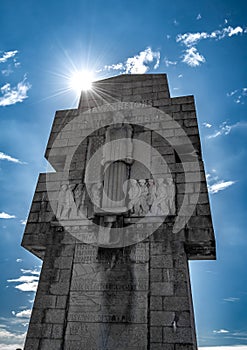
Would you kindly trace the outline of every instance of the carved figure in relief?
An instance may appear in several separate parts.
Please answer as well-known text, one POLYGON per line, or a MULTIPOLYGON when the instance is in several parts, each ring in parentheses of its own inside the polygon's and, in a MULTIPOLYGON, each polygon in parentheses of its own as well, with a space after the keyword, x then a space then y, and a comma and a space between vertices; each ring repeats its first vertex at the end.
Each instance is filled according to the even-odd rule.
POLYGON ((101 202, 102 183, 98 182, 98 183, 93 184, 91 188, 92 200, 93 203, 95 207, 96 207, 100 208, 101 202))
POLYGON ((148 190, 146 182, 146 180, 142 179, 140 181, 139 179, 140 190, 141 190, 139 202, 139 214, 144 215, 149 211, 149 207, 147 202, 148 190))
POLYGON ((167 198, 169 210, 170 215, 171 214, 175 214, 175 186, 172 178, 170 176, 167 180, 168 185, 167 186, 167 198))
POLYGON ((156 186, 153 179, 149 179, 148 182, 148 191, 147 200, 147 204, 149 208, 149 210, 150 212, 154 201, 156 197, 156 186))
POLYGON ((168 200, 167 202, 168 195, 167 190, 167 186, 164 182, 164 179, 158 177, 157 182, 156 198, 153 204, 152 209, 153 213, 157 215, 168 215, 169 213, 168 200))
POLYGON ((63 184, 61 187, 58 198, 58 204, 57 215, 59 219, 68 219, 72 210, 72 205, 74 201, 73 196, 72 189, 71 191, 72 185, 74 188, 74 185, 63 184))
POLYGON ((77 184, 75 188, 74 189, 73 193, 75 205, 76 212, 74 214, 75 217, 79 217, 80 213, 83 208, 85 199, 85 193, 83 184, 77 184))
POLYGON ((128 207, 131 211, 131 213, 135 213, 138 212, 139 208, 139 200, 141 192, 141 190, 137 180, 133 179, 130 179, 129 184, 129 189, 128 193, 130 201, 128 207))

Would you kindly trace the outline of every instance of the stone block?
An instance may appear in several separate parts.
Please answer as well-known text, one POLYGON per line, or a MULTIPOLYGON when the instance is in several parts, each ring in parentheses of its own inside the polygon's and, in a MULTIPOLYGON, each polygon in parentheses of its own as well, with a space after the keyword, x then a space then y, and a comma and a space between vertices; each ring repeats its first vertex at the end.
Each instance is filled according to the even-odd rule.
POLYGON ((172 327, 163 327, 163 342, 166 343, 182 343, 193 344, 192 328, 187 328, 189 327, 183 328, 177 328, 176 332, 175 333, 172 327))
POLYGON ((44 350, 60 350, 62 345, 62 338, 61 340, 49 339, 42 339, 41 344, 41 349, 44 350))
POLYGON ((151 259, 151 267, 154 268, 172 268, 173 266, 173 264, 172 255, 158 255, 156 256, 152 256, 151 259))
POLYGON ((153 343, 162 343, 162 334, 163 332, 162 327, 159 323, 159 327, 157 327, 151 326, 150 329, 150 342, 153 343))
POLYGON ((150 287, 151 293, 151 295, 158 296, 172 296, 174 292, 173 288, 173 284, 168 282, 155 282, 151 283, 151 289, 150 287))
POLYGON ((150 310, 162 310, 162 297, 156 296, 150 296, 150 310))
POLYGON ((163 273, 162 269, 158 268, 153 268, 155 269, 150 269, 150 281, 153 282, 162 282, 163 278, 163 273))
POLYGON ((150 346, 150 350, 174 350, 174 345, 172 344, 167 344, 161 343, 157 344, 155 343, 151 343, 150 346))
POLYGON ((182 104, 182 111, 186 111, 184 112, 191 111, 195 111, 195 107, 194 103, 189 103, 187 104, 182 104))
POLYGON ((163 300, 163 310, 166 311, 189 311, 190 309, 189 301, 188 297, 184 297, 173 296, 169 297, 164 297, 163 300))
POLYGON ((59 324, 63 324, 65 315, 65 310, 61 309, 48 309, 47 311, 46 309, 45 322, 54 324, 55 323, 59 324))
POLYGON ((150 317, 151 326, 171 326, 173 321, 175 317, 175 312, 159 311, 151 311, 150 316, 150 317))
POLYGON ((57 296, 56 308, 58 308, 65 309, 66 307, 68 297, 63 295, 62 296, 60 295, 57 296))
POLYGON ((54 324, 52 327, 52 338, 61 339, 63 338, 64 330, 64 325, 62 324, 54 324))
POLYGON ((34 338, 28 337, 27 339, 26 337, 25 346, 25 350, 38 350, 39 348, 39 342, 40 342, 39 338, 34 338))

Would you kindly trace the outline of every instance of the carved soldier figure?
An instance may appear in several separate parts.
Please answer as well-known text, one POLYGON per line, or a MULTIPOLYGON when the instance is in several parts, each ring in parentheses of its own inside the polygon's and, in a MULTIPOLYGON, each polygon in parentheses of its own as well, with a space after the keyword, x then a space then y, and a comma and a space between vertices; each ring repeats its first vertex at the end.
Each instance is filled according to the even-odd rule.
POLYGON ((76 211, 75 216, 78 217, 79 217, 81 211, 83 207, 85 198, 85 193, 83 189, 83 184, 77 184, 73 192, 74 196, 74 200, 76 208, 75 207, 76 211))
POLYGON ((156 197, 156 186, 153 179, 149 179, 148 182, 148 191, 147 200, 147 204, 149 208, 149 210, 150 212, 154 201, 156 197))
POLYGON ((157 182, 156 199, 155 199, 152 210, 157 215, 167 215, 169 214, 168 199, 167 201, 168 196, 167 195, 167 186, 164 182, 164 179, 158 177, 157 182))
POLYGON ((173 215, 174 213, 175 215, 175 186, 172 178, 170 176, 167 180, 168 185, 167 186, 167 200, 169 209, 169 213, 173 215))
MULTIPOLYGON (((72 205, 74 201, 73 198, 73 194, 71 190, 71 185, 65 184, 64 183, 61 187, 58 198, 58 202, 57 217, 61 219, 67 219, 71 216, 70 215, 72 209, 72 205)), ((73 185, 72 185, 73 187, 75 186, 73 185)))
POLYGON ((130 201, 128 207, 131 211, 131 213, 138 213, 139 211, 139 203, 141 192, 141 190, 137 180, 131 178, 129 182, 130 186, 128 193, 130 201))
POLYGON ((148 189, 146 184, 146 180, 142 179, 140 181, 139 179, 140 188, 141 190, 139 204, 140 202, 140 208, 139 206, 140 213, 141 215, 145 215, 149 210, 149 207, 147 202, 148 196, 148 189))
POLYGON ((98 183, 93 184, 91 188, 91 192, 92 198, 91 198, 94 205, 96 207, 100 208, 101 202, 101 195, 102 183, 98 182, 98 183))

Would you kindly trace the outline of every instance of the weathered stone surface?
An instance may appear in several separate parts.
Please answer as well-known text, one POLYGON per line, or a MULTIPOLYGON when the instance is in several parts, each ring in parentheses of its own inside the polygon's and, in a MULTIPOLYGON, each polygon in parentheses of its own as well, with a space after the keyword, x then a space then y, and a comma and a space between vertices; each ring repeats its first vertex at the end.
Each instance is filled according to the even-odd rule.
POLYGON ((195 105, 193 96, 170 97, 166 75, 162 74, 123 75, 95 82, 91 91, 82 93, 78 109, 65 110, 56 112, 45 156, 56 171, 48 174, 40 174, 30 211, 22 243, 25 248, 44 260, 37 294, 24 350, 69 350, 85 349, 90 350, 196 350, 196 344, 188 265, 188 259, 215 259, 215 244, 204 168, 202 160, 195 105), (124 236, 113 233, 113 228, 120 230, 126 228, 124 236), (123 245, 115 246, 106 244, 119 240, 123 245), (175 223, 182 224, 179 230, 173 230, 175 223), (116 141, 115 146, 105 146, 111 140, 116 141), (86 174, 91 159, 91 172, 86 174))

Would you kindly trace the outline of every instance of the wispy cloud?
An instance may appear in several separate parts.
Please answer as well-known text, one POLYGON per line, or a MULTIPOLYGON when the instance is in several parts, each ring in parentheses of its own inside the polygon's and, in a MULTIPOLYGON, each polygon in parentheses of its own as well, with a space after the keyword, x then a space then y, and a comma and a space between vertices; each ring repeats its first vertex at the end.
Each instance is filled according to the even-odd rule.
POLYGON ((224 334, 229 333, 229 331, 225 329, 222 329, 218 330, 213 330, 213 333, 220 334, 224 334))
POLYGON ((164 62, 167 67, 168 67, 172 65, 177 65, 178 62, 176 61, 172 61, 170 60, 166 57, 165 56, 164 62))
POLYGON ((27 270, 21 269, 21 271, 24 275, 21 276, 15 279, 8 279, 7 282, 12 283, 16 283, 15 288, 21 291, 28 292, 35 292, 37 289, 40 271, 36 270, 37 269, 31 270, 27 270))
POLYGON ((213 171, 214 174, 213 175, 209 173, 207 174, 206 175, 207 182, 208 186, 208 189, 209 193, 215 194, 226 189, 236 183, 236 181, 226 181, 218 178, 220 177, 216 174, 216 171, 213 171))
POLYGON ((199 53, 196 47, 189 47, 189 48, 185 50, 182 61, 183 62, 192 67, 194 67, 198 66, 206 61, 204 56, 199 53))
POLYGON ((25 309, 27 310, 23 310, 19 312, 15 313, 15 316, 21 318, 30 318, 32 310, 30 309, 25 309))
POLYGON ((15 163, 22 164, 26 164, 26 163, 21 161, 18 159, 6 154, 2 152, 0 152, 0 161, 3 160, 4 160, 15 163))
POLYGON ((127 58, 127 59, 124 63, 120 62, 116 64, 108 65, 104 67, 104 70, 116 70, 126 74, 143 74, 147 72, 150 68, 151 67, 151 63, 153 63, 153 68, 156 69, 159 67, 160 61, 160 52, 158 51, 154 51, 149 47, 148 47, 143 51, 142 51, 138 54, 132 57, 127 58))
POLYGON ((200 13, 199 13, 196 18, 196 20, 200 20, 202 17, 200 13))
POLYGON ((246 31, 242 28, 243 27, 238 26, 234 28, 230 26, 229 26, 220 30, 216 30, 211 32, 212 33, 202 32, 179 34, 176 39, 177 42, 180 42, 186 46, 190 47, 196 45, 199 41, 203 40, 208 39, 220 40, 226 37, 231 37, 235 35, 242 34, 246 31))
POLYGON ((238 302, 240 299, 241 298, 233 297, 227 297, 229 298, 224 298, 223 301, 228 302, 235 303, 233 302, 238 302))
POLYGON ((228 97, 233 97, 234 102, 238 104, 244 104, 245 102, 245 100, 247 96, 247 87, 245 87, 243 88, 234 90, 228 93, 227 94, 228 97))
POLYGON ((240 26, 236 26, 235 28, 229 26, 219 30, 215 30, 211 32, 201 32, 178 34, 175 40, 180 43, 186 47, 186 48, 182 56, 182 61, 192 67, 196 67, 203 63, 207 62, 205 58, 201 53, 198 52, 196 45, 202 40, 210 39, 215 40, 221 40, 226 37, 232 37, 237 35, 247 33, 246 29, 245 29, 240 26))
POLYGON ((2 329, 4 328, 0 329, 0 342, 1 342, 0 346, 0 350, 11 350, 19 348, 23 348, 24 340, 25 342, 26 333, 27 332, 23 333, 12 332, 6 329, 2 329))
POLYGON ((21 258, 17 258, 16 261, 18 263, 22 262, 23 260, 21 258))
POLYGON ((207 128, 211 128, 213 126, 209 123, 205 122, 202 124, 207 128))
POLYGON ((40 273, 40 270, 34 269, 26 269, 28 270, 24 269, 21 269, 21 272, 24 274, 38 275, 39 277, 40 273))
POLYGON ((20 220, 20 222, 22 225, 26 225, 27 221, 27 219, 23 220, 20 220))
POLYGON ((2 96, 0 98, 0 106, 6 106, 15 104, 19 102, 21 102, 28 97, 27 93, 31 86, 27 81, 26 77, 14 87, 10 87, 12 86, 8 83, 7 83, 0 88, 2 96))
POLYGON ((213 133, 207 136, 208 140, 209 139, 215 138, 222 135, 227 135, 234 129, 239 128, 243 128, 247 127, 247 122, 238 122, 234 124, 228 124, 226 121, 221 124, 220 125, 213 133))
POLYGON ((17 50, 12 50, 14 51, 7 51, 3 53, 0 57, 0 63, 4 63, 9 59, 14 57, 18 52, 17 50))
POLYGON ((8 68, 1 70, 2 75, 7 76, 9 76, 13 71, 9 66, 8 68))
POLYGON ((229 187, 236 183, 236 181, 222 181, 224 180, 220 181, 211 185, 208 185, 208 189, 210 193, 214 194, 219 192, 220 191, 224 190, 229 187))
POLYGON ((3 212, 1 212, 0 215, 0 219, 12 219, 17 217, 15 215, 11 215, 7 213, 3 212))

